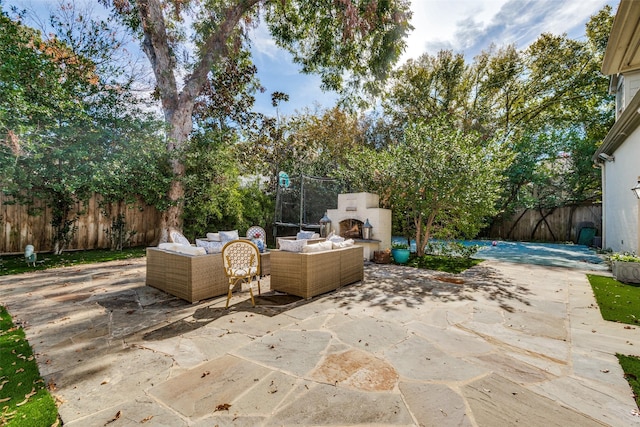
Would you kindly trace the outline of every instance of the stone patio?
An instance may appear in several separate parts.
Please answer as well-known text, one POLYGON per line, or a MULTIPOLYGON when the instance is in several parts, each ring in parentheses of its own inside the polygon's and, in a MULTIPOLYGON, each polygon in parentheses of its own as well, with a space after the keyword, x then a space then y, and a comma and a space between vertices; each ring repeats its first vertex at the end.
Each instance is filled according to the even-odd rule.
MULTIPOLYGON (((225 297, 190 304, 145 285, 145 259, 64 268, 0 278, 0 299, 27 334, 36 354, 40 369, 58 402, 64 426, 145 425, 161 426, 354 425, 421 426, 640 426, 638 411, 615 354, 638 354, 640 336, 637 328, 603 321, 583 270, 487 261, 457 276, 399 266, 366 264, 364 281, 308 301, 278 295, 258 300, 258 307, 252 307, 245 292, 234 293, 231 310, 224 310, 225 297)), ((261 288, 268 290, 268 277, 261 288)))

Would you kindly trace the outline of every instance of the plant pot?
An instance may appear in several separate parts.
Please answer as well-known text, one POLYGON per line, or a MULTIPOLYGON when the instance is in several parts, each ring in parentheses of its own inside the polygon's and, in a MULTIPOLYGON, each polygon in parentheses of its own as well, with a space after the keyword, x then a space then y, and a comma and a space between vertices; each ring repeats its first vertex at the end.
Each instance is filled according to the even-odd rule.
POLYGON ((396 263, 403 264, 407 262, 409 258, 410 254, 410 250, 408 249, 393 249, 392 248, 391 253, 396 263))
POLYGON ((386 264, 391 262, 391 256, 390 252, 384 251, 374 251, 373 255, 374 261, 375 263, 380 264, 386 264))
POLYGON ((612 272, 615 279, 621 282, 628 283, 640 283, 640 263, 636 262, 614 261, 612 265, 612 272))

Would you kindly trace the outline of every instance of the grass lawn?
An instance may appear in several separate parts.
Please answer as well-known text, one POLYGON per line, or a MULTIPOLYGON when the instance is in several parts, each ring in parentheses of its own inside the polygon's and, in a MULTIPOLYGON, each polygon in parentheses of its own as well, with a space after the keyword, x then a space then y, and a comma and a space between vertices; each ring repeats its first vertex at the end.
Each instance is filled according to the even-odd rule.
POLYGON ((632 388, 635 400, 640 409, 640 357, 636 356, 628 356, 617 354, 617 357, 622 368, 625 373, 625 377, 629 383, 632 388))
POLYGON ((40 375, 35 358, 31 348, 25 337, 24 331, 14 325, 10 316, 4 306, 0 306, 0 425, 14 427, 52 426, 57 422, 58 414, 56 405, 40 375))
POLYGON ((92 263, 135 258, 145 256, 146 247, 139 247, 135 248, 126 248, 121 251, 101 250, 79 251, 64 252, 62 255, 56 255, 49 253, 37 254, 38 259, 35 267, 27 265, 24 259, 23 255, 4 255, 0 257, 0 275, 9 275, 46 269, 92 263))
POLYGON ((587 275, 593 290, 603 318, 605 320, 635 325, 640 323, 640 287, 634 285, 622 283, 610 277, 606 277, 597 275, 587 275))
MULTIPOLYGON (((622 283, 610 277, 606 277, 597 275, 587 275, 589 281, 594 292, 603 319, 616 322, 635 325, 640 323, 640 286, 622 283)), ((636 402, 640 409, 640 358, 637 356, 629 356, 617 354, 618 360, 633 391, 636 402)))
POLYGON ((449 273, 458 274, 476 265, 480 264, 483 260, 460 257, 454 257, 434 255, 425 255, 421 257, 413 256, 409 259, 406 265, 418 268, 447 272, 449 273))

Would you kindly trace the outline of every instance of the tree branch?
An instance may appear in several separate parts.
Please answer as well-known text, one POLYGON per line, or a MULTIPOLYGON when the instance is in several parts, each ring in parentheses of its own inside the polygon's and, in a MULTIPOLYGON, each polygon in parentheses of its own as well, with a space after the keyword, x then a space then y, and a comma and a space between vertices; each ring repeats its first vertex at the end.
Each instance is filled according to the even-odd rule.
POLYGON ((181 102, 195 99, 200 93, 210 71, 215 63, 228 54, 228 48, 227 41, 240 21, 240 19, 256 5, 264 0, 238 0, 236 4, 231 6, 223 12, 224 18, 216 30, 211 33, 205 42, 202 51, 204 53, 191 75, 187 77, 184 87, 180 95, 181 102))

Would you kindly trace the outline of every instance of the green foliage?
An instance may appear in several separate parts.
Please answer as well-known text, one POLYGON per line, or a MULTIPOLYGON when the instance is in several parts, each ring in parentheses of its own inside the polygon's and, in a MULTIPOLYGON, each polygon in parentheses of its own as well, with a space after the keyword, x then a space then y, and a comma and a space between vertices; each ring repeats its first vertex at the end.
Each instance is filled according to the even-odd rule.
POLYGON ((136 230, 128 230, 126 227, 125 214, 118 214, 112 221, 111 226, 105 230, 105 232, 109 238, 110 242, 110 248, 113 250, 121 250, 125 247, 130 245, 131 238, 137 234, 136 230))
POLYGON ((396 62, 406 45, 404 38, 412 28, 409 23, 411 15, 409 2, 404 0, 381 1, 359 0, 332 2, 314 0, 304 2, 294 1, 266 3, 265 19, 277 44, 292 53, 294 62, 301 64, 303 73, 319 73, 323 88, 340 91, 361 87, 371 91, 377 90, 385 79, 390 69, 390 65, 396 62), (345 88, 344 81, 345 75, 349 75, 350 79, 345 88))
POLYGON ((600 173, 592 167, 591 157, 613 123, 613 97, 607 94, 608 79, 599 72, 612 21, 611 8, 607 6, 587 23, 588 40, 573 40, 564 35, 542 34, 527 50, 519 51, 512 45, 497 49, 492 46, 475 57, 472 63, 466 64, 463 57, 450 51, 442 51, 434 56, 426 54, 401 66, 393 75, 390 88, 382 104, 390 126, 386 140, 399 140, 408 123, 418 120, 428 121, 445 114, 463 131, 475 130, 485 139, 500 139, 504 151, 516 153, 505 173, 506 178, 498 202, 498 213, 509 213, 519 208, 548 208, 598 199, 600 192, 600 173))
POLYGON ((378 150, 374 148, 363 147, 347 156, 348 162, 336 173, 353 188, 360 191, 376 191, 380 196, 382 205, 393 209, 393 231, 406 237, 415 236, 418 256, 423 254, 424 246, 431 236, 441 238, 474 237, 495 211, 495 203, 499 195, 503 172, 510 158, 509 153, 504 152, 497 141, 485 139, 477 132, 460 130, 446 118, 439 118, 426 122, 418 121, 407 125, 401 141, 378 150))
POLYGON ((407 218, 406 230, 415 233, 418 255, 422 255, 424 246, 431 236, 442 238, 473 237, 494 213, 501 182, 501 174, 509 160, 507 153, 502 152, 496 141, 484 140, 477 133, 460 131, 444 118, 426 123, 416 123, 407 128, 404 141, 389 150, 388 186, 391 190, 391 206, 398 218, 407 218))
POLYGON ((640 263, 640 257, 638 257, 635 253, 631 252, 624 252, 622 253, 614 253, 607 255, 607 261, 610 263, 617 261, 624 262, 635 262, 640 263))
POLYGON ((427 121, 437 118, 444 113, 462 117, 465 113, 463 109, 469 96, 469 88, 465 81, 467 79, 465 62, 462 54, 455 54, 450 51, 440 51, 435 57, 424 53, 416 60, 410 60, 394 72, 391 87, 386 95, 384 104, 385 110, 394 120, 397 126, 402 127, 407 123, 419 120, 427 121))
POLYGON ((587 275, 592 288, 602 316, 606 320, 635 325, 640 322, 640 287, 622 283, 612 278, 595 275, 587 275))
POLYGON ((398 241, 394 242, 392 242, 391 247, 391 249, 409 249, 409 244, 407 243, 396 242, 398 241))
MULTIPOLYGON (((164 2, 157 0, 141 2, 125 2, 110 0, 99 0, 139 38, 156 77, 156 96, 161 102, 168 130, 167 147, 171 160, 172 183, 167 195, 169 205, 163 227, 181 227, 180 219, 184 217, 186 195, 183 180, 187 167, 181 155, 189 149, 189 137, 193 130, 192 113, 203 114, 221 123, 218 130, 226 131, 228 127, 221 124, 236 110, 235 106, 252 104, 252 97, 244 97, 256 85, 250 76, 254 71, 248 61, 251 23, 264 19, 277 43, 292 53, 295 61, 301 64, 303 73, 318 73, 321 77, 324 87, 339 90, 345 98, 363 88, 372 91, 379 87, 405 46, 404 38, 409 30, 410 9, 407 0, 391 0, 380 2, 365 0, 342 2, 310 1, 263 2, 209 0, 201 2, 164 2), (202 95, 212 101, 205 108, 193 110, 202 95), (225 100, 223 109, 216 107, 216 99, 225 100), (212 84, 212 78, 230 83, 222 85, 212 84), (180 88, 178 75, 184 77, 180 88), (215 110, 222 111, 224 116, 217 115, 215 110), (228 93, 222 93, 225 88, 232 88, 228 93), (344 81, 347 75, 349 80, 345 88, 344 81)), ((280 141, 276 127, 269 120, 264 137, 268 141, 280 141)), ((279 95, 274 98, 274 104, 285 98, 279 95)))
POLYGON ((429 241, 425 247, 425 254, 455 257, 470 258, 477 253, 480 248, 480 245, 464 245, 463 243, 455 241, 429 241))
POLYGON ((184 233, 191 240, 203 236, 208 232, 233 229, 244 230, 253 225, 267 226, 273 215, 273 203, 257 180, 251 181, 245 177, 241 180, 236 155, 241 156, 241 152, 236 152, 233 146, 234 134, 229 132, 217 132, 212 130, 193 136, 189 149, 185 154, 186 175, 184 180, 185 190, 184 233))
POLYGON ((291 178, 302 175, 322 177, 334 177, 337 169, 346 162, 347 154, 356 149, 361 138, 357 116, 335 106, 331 109, 313 111, 306 109, 290 117, 282 117, 278 123, 268 120, 264 122, 262 128, 254 130, 239 145, 242 155, 239 160, 243 168, 270 178, 268 191, 275 193, 277 182, 276 177, 280 171, 286 171, 291 178))
MULTIPOLYGON (((2 14, 0 18, 0 56, 4 57, 0 69, 0 134, 2 157, 0 168, 5 195, 15 202, 32 206, 37 202, 51 209, 54 250, 58 254, 65 249, 77 229, 75 223, 83 202, 88 200, 96 191, 103 193, 107 202, 131 199, 136 192, 148 202, 160 207, 158 192, 165 194, 167 186, 163 166, 167 159, 157 149, 160 134, 149 130, 153 122, 136 110, 126 86, 103 81, 96 71, 113 74, 117 69, 95 62, 117 49, 108 50, 109 39, 96 40, 106 32, 105 26, 93 25, 95 32, 83 41, 75 38, 72 30, 64 26, 64 21, 52 16, 52 23, 58 31, 58 36, 44 41, 39 33, 2 14)), ((79 17, 77 22, 86 22, 79 17)))
POLYGON ((632 389, 634 398, 639 408, 640 408, 640 357, 631 355, 615 354, 624 372, 625 377, 632 389))
POLYGON ((430 270, 448 272, 448 273, 457 274, 461 273, 470 268, 481 263, 483 261, 469 258, 434 255, 424 255, 422 256, 415 256, 410 259, 407 265, 413 267, 430 270))
POLYGON ((10 316, 4 306, 0 305, 0 399, 2 403, 0 411, 0 425, 15 427, 50 426, 55 424, 58 416, 57 407, 44 382, 40 375, 34 355, 22 329, 14 325, 10 316))
POLYGON ((171 180, 168 157, 162 132, 164 124, 131 108, 127 113, 117 117, 112 117, 110 123, 105 123, 94 142, 105 147, 97 167, 91 175, 91 185, 93 190, 102 196, 102 208, 108 204, 121 202, 126 205, 131 204, 140 198, 146 203, 162 211, 169 205, 166 196, 171 180))

